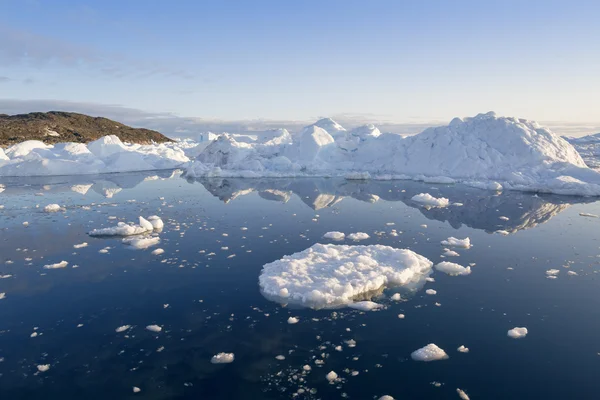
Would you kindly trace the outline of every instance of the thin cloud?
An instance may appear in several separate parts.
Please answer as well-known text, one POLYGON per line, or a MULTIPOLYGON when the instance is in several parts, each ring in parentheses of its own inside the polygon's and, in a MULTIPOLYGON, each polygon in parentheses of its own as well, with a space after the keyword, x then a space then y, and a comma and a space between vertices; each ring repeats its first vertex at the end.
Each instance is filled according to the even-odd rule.
POLYGON ((131 60, 119 54, 110 54, 47 36, 12 28, 6 25, 0 25, 0 36, 2 40, 0 47, 0 66, 11 67, 25 64, 32 67, 41 68, 51 65, 59 65, 70 68, 85 66, 100 73, 114 78, 135 77, 151 77, 155 76, 174 77, 184 79, 192 79, 193 75, 187 71, 172 68, 152 62, 135 60, 131 60))

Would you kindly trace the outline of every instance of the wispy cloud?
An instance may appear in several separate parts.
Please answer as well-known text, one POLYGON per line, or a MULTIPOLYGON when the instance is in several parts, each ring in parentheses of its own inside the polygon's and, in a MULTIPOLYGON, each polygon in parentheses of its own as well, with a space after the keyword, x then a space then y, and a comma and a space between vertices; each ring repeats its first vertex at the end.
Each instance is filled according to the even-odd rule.
POLYGON ((133 60, 118 54, 107 53, 90 47, 77 45, 66 41, 14 28, 0 24, 0 36, 3 40, 0 44, 0 66, 11 67, 25 65, 37 68, 41 68, 51 65, 58 65, 69 68, 75 68, 86 67, 93 71, 115 78, 136 77, 140 78, 158 76, 192 79, 194 75, 186 71, 157 63, 152 60, 133 60))

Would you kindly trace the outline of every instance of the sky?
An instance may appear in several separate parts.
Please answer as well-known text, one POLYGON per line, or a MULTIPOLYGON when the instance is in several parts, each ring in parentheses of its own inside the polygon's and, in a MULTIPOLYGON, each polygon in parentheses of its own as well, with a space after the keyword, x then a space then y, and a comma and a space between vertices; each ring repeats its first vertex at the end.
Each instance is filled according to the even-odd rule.
POLYGON ((499 114, 537 120, 555 126, 578 127, 590 134, 600 126, 600 1, 510 0, 463 1, 407 0, 236 1, 82 0, 0 0, 0 113, 39 111, 59 106, 68 111, 106 112, 107 108, 124 113, 131 111, 155 118, 185 118, 208 121, 247 121, 252 120, 303 121, 331 115, 356 121, 413 124, 450 121, 454 116, 471 116, 492 110, 499 114))

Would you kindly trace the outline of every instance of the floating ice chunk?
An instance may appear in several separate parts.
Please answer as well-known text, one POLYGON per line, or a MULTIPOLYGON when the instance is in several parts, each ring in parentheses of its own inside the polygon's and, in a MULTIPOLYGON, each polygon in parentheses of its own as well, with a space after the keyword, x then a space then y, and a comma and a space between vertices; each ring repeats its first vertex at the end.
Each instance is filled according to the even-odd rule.
POLYGON ((164 249, 160 248, 154 250, 150 253, 153 255, 160 255, 164 253, 164 249))
POLYGON ((469 396, 462 390, 458 388, 456 390, 461 400, 470 400, 469 396))
POLYGON ((115 332, 120 333, 125 331, 131 328, 131 325, 124 325, 115 329, 115 332))
POLYGON ((436 198, 428 193, 421 193, 416 195, 411 198, 412 201, 419 203, 425 206, 432 207, 441 208, 449 206, 449 200, 446 198, 436 198))
POLYGON ((356 302, 348 304, 348 307, 359 310, 364 311, 370 311, 382 308, 383 306, 384 305, 380 304, 370 301, 359 301, 361 302, 356 302))
POLYGON ((334 371, 330 371, 326 376, 326 378, 329 382, 333 382, 338 378, 338 374, 335 372, 334 371))
POLYGON ((82 242, 84 243, 78 244, 73 245, 74 248, 77 249, 83 248, 88 246, 88 243, 86 242, 82 242))
POLYGON ((461 347, 458 347, 457 351, 458 351, 462 353, 467 353, 469 352, 469 348, 468 348, 463 345, 459 346, 461 347))
POLYGON ((282 355, 278 355, 274 358, 280 361, 285 360, 285 356, 282 355))
POLYGON ((44 265, 43 268, 46 269, 54 269, 65 268, 68 264, 68 262, 66 261, 62 261, 54 264, 44 265))
POLYGON ((504 216, 500 216, 499 219, 506 221, 510 220, 509 219, 508 217, 504 216))
POLYGON ((509 231, 503 230, 498 230, 493 233, 499 234, 505 236, 509 235, 510 233, 509 231))
POLYGON ((91 236, 127 236, 138 235, 153 231, 153 225, 147 220, 140 216, 139 219, 139 225, 131 224, 127 224, 120 222, 114 227, 95 229, 87 233, 91 236))
POLYGON ((121 241, 125 244, 131 246, 131 248, 141 250, 146 249, 152 246, 154 246, 160 243, 160 237, 146 237, 144 238, 126 238, 121 241))
POLYGON ((162 327, 161 327, 157 325, 149 325, 145 327, 147 330, 153 332, 157 332, 157 333, 162 331, 162 327))
POLYGON ((304 371, 311 371, 312 369, 313 368, 309 365, 304 365, 303 368, 304 371))
POLYGON ((468 275, 472 272, 470 267, 464 267, 458 264, 450 262, 444 261, 439 263, 434 267, 439 271, 445 273, 451 276, 468 275))
POLYGON ((215 355, 211 358, 211 363, 214 364, 223 364, 232 363, 234 360, 234 353, 226 353, 222 352, 215 355))
POLYGON ((392 396, 388 395, 383 395, 385 396, 381 396, 378 400, 395 400, 392 396))
POLYGON ((424 292, 428 295, 436 295, 437 293, 437 291, 433 289, 428 289, 424 292))
POLYGON ((0 300, 2 300, 6 298, 6 293, 4 292, 0 292, 0 300))
POLYGON ((523 327, 516 327, 512 329, 510 329, 507 333, 507 335, 512 338, 517 339, 525 337, 528 333, 528 332, 527 328, 523 327))
POLYGON ((445 351, 433 343, 432 343, 411 353, 411 358, 416 361, 422 361, 427 362, 447 359, 449 358, 445 351))
POLYGON ((401 300, 401 296, 400 293, 396 293, 391 296, 391 300, 395 301, 399 301, 401 300))
POLYGON ((556 269, 550 269, 546 271, 546 273, 547 277, 551 277, 556 278, 556 277, 560 272, 560 270, 556 269))
POLYGON ((568 271, 567 274, 571 276, 576 276, 579 274, 575 271, 568 271))
POLYGON ((579 213, 579 215, 585 217, 598 218, 598 215, 587 213, 581 212, 583 213, 579 213))
POLYGON ((441 244, 445 246, 449 246, 463 248, 467 249, 471 247, 471 243, 469 238, 468 237, 464 239, 458 239, 454 237, 449 237, 448 239, 444 240, 441 241, 441 244))
POLYGON ((49 204, 44 207, 44 212, 49 213, 62 211, 65 209, 60 206, 61 205, 55 204, 49 204))
POLYGON ((356 233, 352 233, 348 235, 347 236, 348 239, 356 241, 359 241, 368 239, 370 236, 366 233, 362 232, 358 232, 356 233))
POLYGON ((403 314, 398 314, 398 318, 400 319, 404 319, 405 317, 405 315, 403 314))
POLYGON ((40 372, 45 372, 49 370, 50 368, 50 364, 45 364, 41 365, 37 365, 37 370, 40 372))
POLYGON ((135 385, 132 389, 133 393, 137 393, 141 392, 141 389, 139 387, 135 387, 135 385))
POLYGON ((421 288, 430 274, 432 265, 431 261, 409 250, 399 249, 380 245, 362 246, 332 245, 315 244, 308 249, 265 265, 259 278, 259 284, 262 292, 266 297, 276 301, 316 308, 328 308, 344 306, 354 302, 356 297, 380 290, 386 287, 400 286, 412 291, 421 288), (286 297, 281 297, 282 289, 285 289, 286 297))
POLYGON ((160 217, 155 215, 148 217, 148 221, 152 224, 153 228, 154 229, 159 231, 163 229, 164 227, 164 223, 160 217))
POLYGON ((296 317, 289 317, 287 321, 288 324, 295 324, 299 322, 299 319, 296 317))
POLYGON ((334 240, 341 241, 339 240, 344 240, 345 236, 345 234, 341 232, 335 231, 330 231, 332 232, 328 232, 323 235, 324 238, 334 240))
POLYGON ((442 255, 446 257, 456 257, 461 255, 455 251, 451 250, 446 248, 445 250, 444 248, 444 253, 442 255))

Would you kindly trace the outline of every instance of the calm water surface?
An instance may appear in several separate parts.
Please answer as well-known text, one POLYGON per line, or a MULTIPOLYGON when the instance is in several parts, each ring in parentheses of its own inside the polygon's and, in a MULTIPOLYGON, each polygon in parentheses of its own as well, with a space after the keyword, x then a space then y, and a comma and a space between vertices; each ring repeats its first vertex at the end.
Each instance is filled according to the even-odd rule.
POLYGON ((363 182, 328 179, 262 180, 224 179, 190 182, 170 172, 1 180, 0 206, 0 292, 6 295, 0 302, 0 398, 5 399, 249 399, 322 398, 376 399, 386 394, 402 399, 458 399, 456 388, 461 388, 473 399, 596 399, 600 390, 600 283, 597 278, 600 267, 599 219, 578 214, 600 214, 600 204, 590 199, 509 192, 497 193, 461 186, 406 182, 363 182), (318 243, 329 243, 322 235, 329 231, 367 232, 371 237, 359 244, 381 244, 415 251, 436 263, 443 260, 441 239, 470 237, 474 246, 448 261, 474 265, 470 276, 453 277, 434 271, 435 281, 401 302, 390 301, 387 291, 375 299, 387 306, 385 310, 367 313, 349 309, 319 310, 292 308, 266 300, 260 293, 257 280, 263 265, 318 243), (157 213, 166 223, 158 245, 145 250, 133 250, 116 238, 91 238, 87 231, 157 213), (411 352, 433 342, 448 352, 448 360, 425 363, 410 360, 411 352), (411 196, 423 192, 464 204, 428 210, 410 201, 411 196), (218 352, 235 352, 234 363, 213 365, 210 358, 218 352), (507 338, 507 330, 517 326, 528 327, 529 335, 519 340, 507 338), (42 208, 55 202, 66 209, 57 213, 44 213, 42 208), (341 379, 330 385, 324 376, 333 369, 341 379), (67 268, 49 270, 42 267, 65 260, 67 268), (547 279, 546 270, 560 269, 557 279, 547 279), (153 323, 163 327, 159 334, 144 329, 153 323), (286 323, 291 315, 300 318, 296 325, 286 323), (468 354, 456 351, 461 344, 471 349, 468 354), (51 365, 47 372, 38 372, 37 365, 51 365), (132 325, 123 333, 114 332, 121 325, 132 325), (160 256, 150 254, 157 247, 165 250, 160 256), (425 295, 425 289, 436 289, 436 296, 425 295), (86 241, 88 247, 72 247, 86 241))

